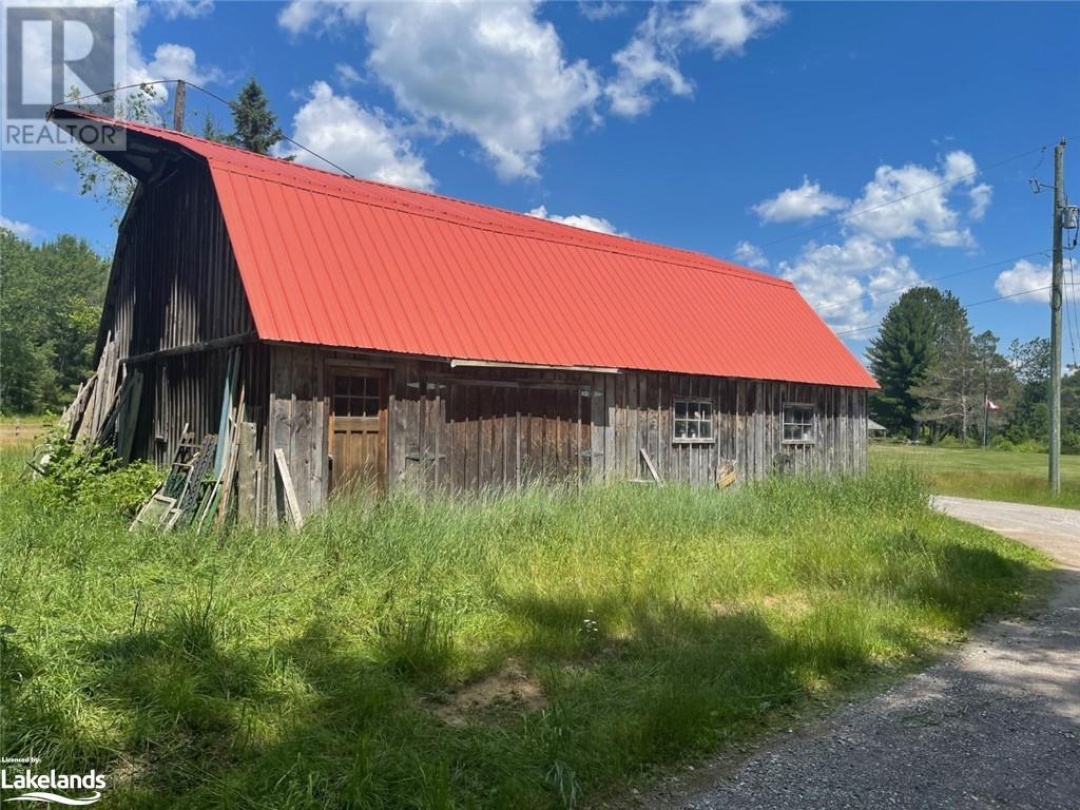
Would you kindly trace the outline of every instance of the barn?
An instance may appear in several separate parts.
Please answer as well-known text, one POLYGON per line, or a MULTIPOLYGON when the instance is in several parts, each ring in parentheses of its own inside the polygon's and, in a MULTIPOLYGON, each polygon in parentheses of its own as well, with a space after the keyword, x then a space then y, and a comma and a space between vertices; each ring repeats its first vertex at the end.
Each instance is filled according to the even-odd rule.
POLYGON ((246 431, 254 484, 243 508, 257 524, 280 520, 289 494, 306 515, 335 493, 361 487, 382 493, 409 490, 452 493, 514 490, 533 483, 625 479, 676 481, 702 485, 764 477, 777 470, 847 474, 864 471, 867 463, 867 392, 877 384, 789 282, 700 254, 584 230, 463 201, 356 179, 250 153, 174 131, 99 118, 80 109, 58 107, 50 115, 59 126, 105 123, 124 131, 126 148, 100 153, 139 180, 119 230, 97 351, 109 347, 126 374, 139 374, 139 401, 122 415, 131 455, 168 464, 181 444, 220 431, 229 412, 246 431), (295 493, 282 492, 285 472, 295 493))

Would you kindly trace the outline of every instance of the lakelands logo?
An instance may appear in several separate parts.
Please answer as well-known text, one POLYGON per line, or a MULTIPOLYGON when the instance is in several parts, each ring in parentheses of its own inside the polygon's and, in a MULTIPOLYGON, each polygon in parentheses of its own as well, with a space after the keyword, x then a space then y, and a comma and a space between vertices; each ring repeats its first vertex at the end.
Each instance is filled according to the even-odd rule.
POLYGON ((0 147, 6 150, 55 150, 65 148, 77 141, 91 144, 97 149, 122 150, 126 144, 112 132, 95 132, 102 126, 90 122, 79 125, 88 132, 72 132, 70 124, 61 130, 44 119, 52 105, 72 100, 73 91, 81 100, 79 106, 110 117, 114 111, 111 95, 94 95, 112 91, 126 73, 126 54, 127 30, 124 9, 113 0, 2 0, 0 22, 4 54, 0 67, 3 103, 0 147))
POLYGON ((59 773, 54 769, 46 773, 36 773, 28 768, 16 770, 3 767, 0 771, 0 788, 4 791, 22 791, 21 795, 11 796, 5 795, 0 800, 0 804, 8 802, 38 802, 68 806, 85 806, 94 804, 102 798, 102 792, 107 786, 104 776, 92 770, 84 774, 67 774, 59 773), (88 795, 72 796, 60 794, 54 791, 64 791, 65 793, 90 791, 88 795))

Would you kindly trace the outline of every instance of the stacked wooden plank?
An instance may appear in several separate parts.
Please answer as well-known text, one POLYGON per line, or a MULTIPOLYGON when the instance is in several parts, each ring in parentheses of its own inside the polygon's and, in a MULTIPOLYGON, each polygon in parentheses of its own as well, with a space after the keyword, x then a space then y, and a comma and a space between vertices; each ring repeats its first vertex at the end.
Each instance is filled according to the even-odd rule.
POLYGON ((81 443, 85 446, 112 446, 121 460, 126 461, 130 458, 141 398, 143 378, 141 372, 127 373, 126 367, 120 362, 117 343, 109 333, 102 351, 97 369, 79 389, 74 399, 58 421, 64 439, 81 443))
POLYGON ((169 473, 163 483, 141 509, 131 528, 148 525, 163 530, 192 527, 199 531, 209 526, 222 525, 232 516, 245 525, 254 525, 256 517, 256 495, 265 470, 259 460, 256 423, 249 421, 244 384, 237 387, 239 355, 235 351, 227 366, 218 434, 207 434, 199 445, 190 442, 186 425, 169 473))

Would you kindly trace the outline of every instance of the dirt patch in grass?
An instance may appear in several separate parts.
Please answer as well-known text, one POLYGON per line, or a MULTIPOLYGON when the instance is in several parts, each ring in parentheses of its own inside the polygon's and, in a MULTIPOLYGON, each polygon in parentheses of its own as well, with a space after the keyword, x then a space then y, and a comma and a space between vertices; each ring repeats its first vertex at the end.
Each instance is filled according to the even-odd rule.
POLYGON ((740 615, 756 609, 778 612, 791 618, 800 618, 811 612, 815 605, 813 597, 803 592, 791 592, 780 594, 765 594, 750 599, 729 602, 723 601, 711 602, 708 606, 709 613, 714 616, 731 616, 740 615))
POLYGON ((527 675, 516 661, 509 661, 502 669, 473 682, 466 684, 435 700, 426 701, 426 707, 451 727, 462 727, 477 722, 484 722, 494 715, 502 715, 508 710, 528 712, 535 712, 547 707, 548 700, 539 683, 527 675))

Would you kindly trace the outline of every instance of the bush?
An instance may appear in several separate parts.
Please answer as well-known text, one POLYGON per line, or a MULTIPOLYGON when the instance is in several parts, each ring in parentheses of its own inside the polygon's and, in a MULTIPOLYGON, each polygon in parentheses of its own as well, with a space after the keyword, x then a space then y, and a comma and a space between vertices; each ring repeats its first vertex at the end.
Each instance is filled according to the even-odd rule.
POLYGON ((1080 431, 1065 431, 1062 436, 1062 452, 1066 454, 1075 455, 1080 455, 1080 431))
POLYGON ((1039 453, 1048 453, 1048 443, 1037 439, 1027 439, 1015 443, 1015 448, 1018 452, 1039 453))
POLYGON ((40 466, 43 474, 38 482, 41 494, 46 503, 53 508, 72 507, 95 510, 130 518, 163 481, 163 471, 151 463, 137 461, 124 465, 114 457, 112 447, 82 447, 71 441, 54 437, 47 441, 48 454, 42 457, 40 466))
POLYGON ((989 444, 990 448, 1003 451, 1013 451, 1016 449, 1016 445, 1010 439, 1003 435, 996 435, 990 439, 989 444))

